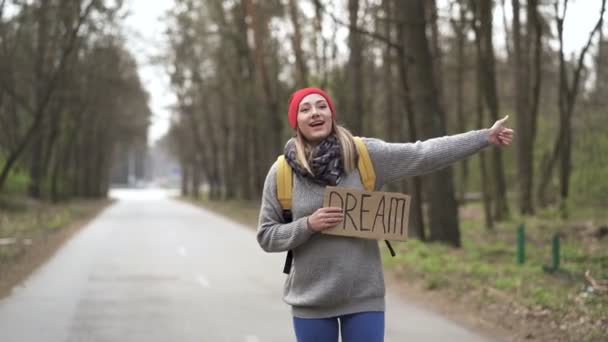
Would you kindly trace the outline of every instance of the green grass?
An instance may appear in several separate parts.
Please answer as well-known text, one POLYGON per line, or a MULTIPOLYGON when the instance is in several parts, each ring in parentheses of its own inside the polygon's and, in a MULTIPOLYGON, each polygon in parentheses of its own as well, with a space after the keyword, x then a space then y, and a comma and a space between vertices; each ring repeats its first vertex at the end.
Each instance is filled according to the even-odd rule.
POLYGON ((196 204, 227 217, 232 220, 239 223, 250 226, 256 227, 259 213, 259 203, 250 201, 236 200, 212 201, 206 198, 200 198, 202 199, 195 200, 187 199, 187 201, 196 204))
MULTIPOLYGON (((24 194, 26 192, 29 181, 29 175, 23 170, 17 169, 13 169, 9 174, 3 189, 3 194, 8 195, 24 194)), ((0 165, 3 165, 4 160, 0 159, 0 165)))
MULTIPOLYGON (((421 279, 428 290, 444 289, 456 293, 463 290, 492 288, 515 302, 530 308, 550 309, 553 317, 562 317, 568 312, 575 311, 580 317, 584 316, 596 321, 608 316, 608 296, 597 294, 581 295, 585 286, 584 273, 588 269, 596 279, 608 279, 608 238, 599 241, 590 235, 588 230, 598 226, 602 219, 589 220, 594 223, 561 220, 558 212, 547 210, 534 217, 520 217, 516 215, 509 221, 501 224, 492 232, 484 229, 482 219, 468 218, 462 220, 461 229, 463 249, 457 250, 435 243, 423 243, 415 239, 397 245, 399 257, 393 258, 385 254, 386 266, 413 279, 421 279), (553 274, 544 271, 542 267, 551 265, 551 240, 554 234, 561 234, 561 262, 559 271, 553 274), (521 265, 516 264, 516 230, 521 221, 526 226, 526 263, 521 265), (583 296, 587 296, 583 304, 576 304, 583 296)), ((468 210, 475 209, 475 205, 471 205, 468 210)))
POLYGON ((494 287, 501 290, 514 290, 518 289, 521 285, 521 278, 517 277, 514 277, 504 276, 499 278, 494 281, 494 287))
POLYGON ((28 199, 22 196, 13 195, 9 196, 4 195, 0 197, 0 238, 16 238, 18 243, 0 246, 0 262, 6 262, 22 253, 29 245, 24 241, 31 240, 34 246, 36 239, 40 239, 67 226, 75 221, 87 218, 97 212, 101 206, 105 205, 108 201, 81 200, 55 205, 28 199))

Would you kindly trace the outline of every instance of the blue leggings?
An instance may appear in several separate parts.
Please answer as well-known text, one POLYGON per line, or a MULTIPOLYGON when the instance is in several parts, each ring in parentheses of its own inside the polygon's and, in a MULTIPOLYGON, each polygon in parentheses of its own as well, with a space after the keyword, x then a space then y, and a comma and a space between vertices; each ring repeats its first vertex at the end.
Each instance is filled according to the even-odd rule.
POLYGON ((342 342, 384 342, 384 328, 385 324, 384 317, 384 312, 361 312, 342 316, 319 319, 307 319, 294 317, 293 320, 297 342, 338 342, 338 334, 341 330, 342 342))

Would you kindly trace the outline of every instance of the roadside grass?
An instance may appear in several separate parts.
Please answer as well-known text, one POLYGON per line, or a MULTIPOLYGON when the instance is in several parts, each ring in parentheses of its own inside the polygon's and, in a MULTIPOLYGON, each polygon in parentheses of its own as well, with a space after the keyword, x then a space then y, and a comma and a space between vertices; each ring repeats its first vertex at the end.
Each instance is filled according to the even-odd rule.
POLYGON ((534 217, 514 217, 508 221, 501 223, 492 231, 485 229, 481 215, 482 209, 479 204, 470 204, 461 209, 461 231, 463 248, 457 250, 438 243, 423 243, 415 239, 397 245, 398 250, 397 257, 384 256, 387 267, 407 277, 421 279, 426 290, 444 290, 452 293, 456 297, 474 293, 484 293, 483 301, 512 305, 520 311, 531 315, 549 316, 557 328, 567 330, 588 321, 586 337, 608 336, 608 293, 596 293, 588 287, 584 274, 588 270, 595 279, 608 279, 608 236, 598 240, 593 234, 598 224, 607 222, 605 217, 590 219, 587 215, 567 221, 560 220, 557 210, 551 209, 540 213, 534 217), (516 262, 517 245, 516 240, 517 228, 522 222, 525 226, 526 236, 526 262, 521 266, 516 262), (543 269, 551 265, 552 240, 553 234, 559 234, 561 243, 560 268, 552 274, 543 269))
MULTIPOLYGON (((10 195, 11 196, 23 194, 26 193, 28 184, 30 179, 28 174, 24 169, 15 168, 9 172, 8 177, 6 181, 4 186, 3 191, 4 196, 10 195)), ((5 161, 0 154, 0 164, 2 166, 5 161)))
POLYGON ((215 201, 209 200, 206 196, 202 196, 200 199, 182 198, 181 199, 192 204, 201 206, 209 210, 217 213, 241 224, 253 227, 256 227, 259 213, 259 203, 254 201, 234 200, 215 201))
POLYGON ((51 204, 32 200, 20 195, 0 196, 0 240, 0 263, 10 263, 24 253, 31 246, 36 246, 50 235, 68 226, 72 223, 90 218, 102 208, 109 204, 110 200, 81 200, 58 204, 51 204))
MULTIPOLYGON (((456 249, 437 243, 424 243, 415 239, 393 245, 397 250, 397 257, 390 257, 386 249, 382 248, 384 261, 388 270, 407 279, 422 281, 426 290, 445 292, 455 298, 462 296, 473 297, 479 306, 493 303, 507 307, 521 315, 550 320, 553 327, 574 336, 583 336, 583 340, 605 337, 608 332, 608 294, 591 292, 583 274, 588 270, 595 279, 608 279, 608 236, 600 239, 593 236, 594 229, 600 224, 608 224, 608 215, 600 210, 586 209, 572 214, 573 218, 566 221, 560 219, 558 209, 547 209, 532 217, 521 217, 513 214, 510 220, 498 224, 492 232, 484 228, 481 204, 473 203, 460 208, 462 248, 456 249), (549 273, 543 270, 543 266, 551 266, 551 241, 554 234, 559 234, 561 243, 560 269, 556 272, 549 273), (516 260, 517 226, 525 224, 526 238, 526 262, 520 266, 516 260)), ((252 227, 257 227, 259 203, 237 201, 211 201, 204 199, 195 202, 206 208, 252 227)))

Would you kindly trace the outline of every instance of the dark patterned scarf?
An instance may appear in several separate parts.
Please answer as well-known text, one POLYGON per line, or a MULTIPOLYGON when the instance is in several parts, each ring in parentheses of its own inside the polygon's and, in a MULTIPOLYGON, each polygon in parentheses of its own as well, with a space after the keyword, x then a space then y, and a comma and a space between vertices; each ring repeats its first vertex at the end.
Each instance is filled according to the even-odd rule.
POLYGON ((313 148, 308 159, 309 165, 314 175, 312 175, 302 166, 297 161, 297 157, 295 139, 292 139, 286 144, 284 154, 287 161, 294 171, 301 176, 311 180, 316 183, 323 186, 329 185, 334 186, 340 182, 344 170, 343 167, 340 145, 335 135, 331 135, 320 143, 320 144, 313 148))

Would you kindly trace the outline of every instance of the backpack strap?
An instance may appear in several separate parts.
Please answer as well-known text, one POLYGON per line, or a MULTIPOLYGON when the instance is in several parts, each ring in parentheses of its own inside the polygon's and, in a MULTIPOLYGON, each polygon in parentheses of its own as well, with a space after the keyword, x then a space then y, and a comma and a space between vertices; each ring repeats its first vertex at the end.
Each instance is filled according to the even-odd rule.
MULTIPOLYGON (((280 155, 277 160, 277 196, 282 208, 282 215, 285 223, 292 222, 293 218, 291 209, 292 203, 292 170, 291 168, 285 159, 284 155, 280 155)), ((290 249, 287 253, 283 270, 284 273, 289 275, 293 259, 293 253, 290 249)))
POLYGON ((371 160, 368 150, 363 141, 361 137, 354 137, 354 141, 357 149, 358 157, 358 168, 361 178, 363 184, 366 191, 374 191, 376 183, 376 176, 371 160))
POLYGON ((280 155, 277 160, 278 167, 277 172, 277 196, 283 210, 291 210, 292 200, 292 170, 291 168, 285 159, 284 155, 280 155))

